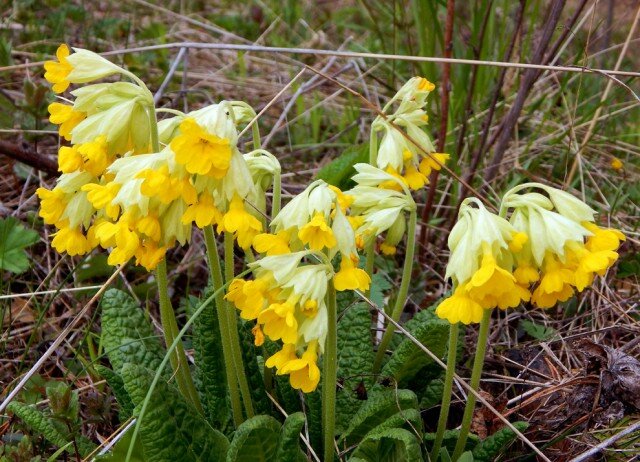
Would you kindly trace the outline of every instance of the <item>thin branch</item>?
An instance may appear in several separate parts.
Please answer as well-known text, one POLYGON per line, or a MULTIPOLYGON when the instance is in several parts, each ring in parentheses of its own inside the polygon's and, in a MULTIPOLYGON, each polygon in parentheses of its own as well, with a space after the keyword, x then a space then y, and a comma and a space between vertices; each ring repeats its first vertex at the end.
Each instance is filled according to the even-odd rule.
POLYGON ((40 154, 24 145, 21 145, 0 140, 0 154, 2 154, 51 175, 58 175, 58 169, 57 162, 40 154))

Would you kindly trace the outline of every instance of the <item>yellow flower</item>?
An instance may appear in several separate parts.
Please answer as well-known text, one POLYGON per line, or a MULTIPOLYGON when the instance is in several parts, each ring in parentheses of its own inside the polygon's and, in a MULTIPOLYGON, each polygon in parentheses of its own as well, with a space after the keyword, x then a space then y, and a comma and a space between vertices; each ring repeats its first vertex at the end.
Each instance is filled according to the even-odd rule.
POLYGON ((197 227, 201 229, 208 225, 219 224, 222 220, 222 214, 215 205, 213 199, 212 195, 205 192, 200 195, 199 201, 189 206, 181 218, 181 222, 184 224, 188 224, 195 222, 197 227))
POLYGON ((353 259, 348 256, 343 256, 340 265, 340 270, 334 275, 334 284, 337 291, 352 290, 359 290, 364 291, 368 290, 371 281, 369 275, 363 270, 355 266, 353 259))
POLYGON ((470 297, 477 301, 484 308, 490 308, 497 307, 504 309, 517 306, 521 300, 529 301, 530 296, 529 292, 524 288, 518 285, 514 276, 508 271, 498 266, 494 257, 489 253, 485 253, 483 257, 481 266, 474 274, 465 287, 470 297))
POLYGON ((509 249, 513 252, 517 252, 521 251, 524 245, 528 240, 527 234, 520 232, 513 232, 512 235, 512 239, 509 243, 509 249))
POLYGON ((291 252, 289 245, 289 241, 290 237, 288 232, 285 229, 276 234, 262 233, 255 236, 253 240, 253 247, 258 253, 262 253, 268 256, 285 254, 291 252))
POLYGON ((309 393, 313 391, 317 388, 320 378, 320 371, 317 365, 317 356, 318 341, 311 341, 300 359, 294 359, 287 362, 277 371, 278 375, 290 374, 290 380, 291 386, 295 389, 299 389, 305 393, 309 393))
POLYGON ((77 146, 72 146, 70 147, 64 146, 60 148, 58 155, 58 170, 63 173, 70 173, 84 169, 84 160, 82 154, 78 151, 77 146))
POLYGON ((447 298, 436 308, 435 312, 440 318, 448 320, 452 324, 459 322, 466 324, 475 323, 479 323, 482 319, 484 311, 481 305, 469 296, 463 286, 459 286, 452 295, 447 298))
MULTIPOLYGON (((98 210, 107 208, 115 197, 120 189, 121 185, 116 183, 111 182, 104 185, 102 185, 91 183, 82 186, 81 190, 87 192, 87 198, 94 208, 98 210)), ((114 219, 117 217, 109 217, 114 219)))
POLYGON ((43 219, 45 224, 54 224, 58 222, 64 212, 67 205, 65 199, 67 194, 56 188, 52 190, 48 190, 45 188, 39 188, 35 191, 41 201, 41 205, 39 214, 43 219))
POLYGON ((113 157, 109 155, 107 141, 105 135, 100 135, 91 142, 82 144, 77 147, 78 152, 82 155, 85 160, 85 169, 93 175, 98 176, 102 175, 106 169, 113 160, 113 157))
POLYGON ((229 207, 222 220, 222 226, 218 229, 228 232, 234 233, 239 245, 242 249, 246 249, 250 248, 254 238, 262 229, 262 223, 255 217, 246 211, 243 199, 236 194, 231 201, 229 207))
POLYGON ((380 244, 380 251, 381 251, 383 255, 391 256, 396 254, 397 249, 396 246, 386 244, 384 242, 380 244))
POLYGON ((144 267, 148 271, 154 270, 160 262, 164 258, 167 248, 163 246, 159 246, 153 241, 146 240, 137 250, 135 253, 136 263, 144 267))
POLYGON ((60 135, 69 142, 71 139, 71 131, 82 121, 86 118, 86 114, 82 112, 75 112, 72 106, 71 106, 55 102, 48 105, 48 110, 50 114, 49 121, 54 124, 60 125, 59 130, 60 135))
POLYGON ((328 188, 333 191, 336 195, 338 203, 342 211, 345 212, 351 205, 355 199, 352 195, 346 194, 337 187, 328 184, 328 188))
POLYGON ((439 171, 445 163, 449 160, 450 156, 449 154, 441 153, 430 153, 421 160, 418 168, 421 173, 427 177, 430 175, 432 170, 439 171))
POLYGON ((135 225, 135 229, 140 233, 152 239, 153 241, 158 242, 161 240, 161 226, 157 216, 150 214, 138 220, 135 225))
POLYGON ((282 303, 276 303, 272 304, 258 315, 258 322, 264 325, 263 329, 265 334, 273 340, 281 339, 285 343, 296 343, 298 336, 298 324, 295 315, 295 304, 288 300, 282 303))
POLYGON ((297 358, 294 344, 284 344, 281 350, 276 353, 268 358, 265 363, 265 367, 272 368, 274 367, 278 370, 282 368, 284 364, 292 360, 298 359, 297 358))
POLYGON ((263 345, 265 339, 264 334, 261 329, 259 325, 257 325, 252 328, 252 333, 254 336, 254 345, 259 347, 263 345))
POLYGON ((69 87, 70 83, 67 79, 68 75, 73 69, 72 65, 67 60, 70 54, 69 47, 65 44, 61 44, 56 51, 56 56, 59 62, 53 61, 49 61, 45 62, 44 67, 46 71, 44 75, 46 80, 53 84, 53 91, 56 93, 62 93, 69 87))
POLYGON ((573 295, 574 291, 572 286, 575 281, 574 272, 567 268, 549 251, 544 259, 544 270, 539 285, 532 294, 531 301, 537 306, 541 308, 549 308, 555 305, 559 301, 566 301, 573 295))
POLYGON ((162 165, 158 170, 146 169, 137 174, 136 177, 144 180, 140 187, 140 191, 144 196, 151 197, 155 197, 164 204, 168 204, 180 197, 188 204, 194 204, 197 200, 197 193, 194 187, 190 182, 188 178, 179 178, 170 174, 168 165, 162 165))
POLYGON ((417 169, 411 163, 405 166, 403 178, 407 185, 413 190, 418 190, 425 186, 425 184, 428 184, 428 180, 426 176, 417 169))
POLYGON ((229 141, 209 133, 204 129, 192 118, 187 118, 179 124, 181 133, 171 141, 170 145, 175 154, 176 161, 180 164, 184 165, 189 173, 211 176, 215 178, 223 178, 229 168, 232 152, 229 141))
POLYGON ((532 283, 537 282, 540 278, 540 276, 537 269, 527 262, 521 262, 515 270, 513 274, 518 284, 527 287, 532 283))
POLYGON ((225 296, 225 299, 232 302, 240 311, 240 315, 243 319, 252 320, 257 318, 262 310, 267 299, 267 284, 265 279, 259 278, 255 280, 246 281, 242 279, 234 279, 230 285, 225 296))
POLYGON ((312 219, 299 230, 298 235, 303 244, 308 244, 311 249, 319 251, 326 247, 328 248, 332 248, 336 246, 337 242, 332 230, 327 223, 324 214, 320 212, 317 212, 312 219))
POLYGON ((91 251, 92 247, 86 237, 82 232, 80 228, 73 228, 63 227, 58 232, 53 235, 52 246, 60 253, 67 252, 69 256, 82 255, 91 251))
POLYGON ((619 171, 623 169, 624 168, 624 164, 619 158, 615 157, 613 157, 610 163, 611 167, 615 170, 619 171))

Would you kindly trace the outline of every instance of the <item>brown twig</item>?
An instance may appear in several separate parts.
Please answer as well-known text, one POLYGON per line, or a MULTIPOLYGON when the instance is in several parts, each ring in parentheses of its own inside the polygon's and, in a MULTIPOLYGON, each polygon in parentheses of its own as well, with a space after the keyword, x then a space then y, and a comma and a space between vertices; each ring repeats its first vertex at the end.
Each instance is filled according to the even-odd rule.
MULTIPOLYGON (((528 69, 523 75, 516 98, 510 110, 503 119, 502 130, 494 150, 494 154, 489 167, 486 172, 485 177, 485 185, 489 183, 496 175, 512 136, 514 128, 518 120, 527 97, 533 87, 533 83, 538 75, 538 69, 528 69)), ((532 58, 532 63, 542 64, 546 50, 549 44, 556 27, 565 4, 565 0, 554 0, 549 10, 545 20, 546 22, 541 36, 532 58)))
MULTIPOLYGON (((437 152, 443 153, 445 149, 448 122, 450 82, 450 63, 443 63, 442 89, 441 108, 437 152)), ((435 196, 439 170, 434 170, 429 177, 430 184, 421 218, 422 224, 420 228, 420 233, 418 241, 423 246, 427 245, 428 237, 428 223, 431 213, 435 196)), ((444 50, 444 58, 452 58, 453 38, 453 28, 455 0, 447 0, 447 14, 445 27, 444 50)), ((427 253, 419 253, 419 261, 422 263, 427 253)))
POLYGON ((13 143, 2 140, 0 140, 0 153, 6 156, 19 161, 34 168, 49 174, 52 175, 57 175, 58 170, 56 161, 42 155, 22 144, 13 143))

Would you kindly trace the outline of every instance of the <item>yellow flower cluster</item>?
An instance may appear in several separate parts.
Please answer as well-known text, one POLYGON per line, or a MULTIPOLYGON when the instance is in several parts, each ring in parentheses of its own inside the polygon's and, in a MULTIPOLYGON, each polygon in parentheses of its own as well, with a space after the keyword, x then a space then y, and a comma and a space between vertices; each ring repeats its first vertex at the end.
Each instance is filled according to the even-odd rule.
MULTIPOLYGON (((428 123, 428 116, 425 111, 426 101, 429 93, 435 89, 435 85, 423 77, 414 77, 404 85, 383 109, 383 113, 387 112, 392 105, 398 103, 398 107, 392 114, 377 117, 372 124, 372 131, 383 133, 378 149, 376 160, 376 165, 390 174, 400 179, 402 183, 413 190, 418 190, 428 184, 428 178, 432 171, 441 169, 442 165, 450 158, 448 154, 436 153, 430 138, 423 129, 428 123), (403 133, 400 128, 405 129, 403 133)), ((399 188, 396 182, 387 182, 384 186, 395 189, 399 188)))
POLYGON ((535 183, 515 187, 504 196, 501 208, 501 216, 511 211, 509 221, 488 211, 479 200, 471 198, 464 200, 459 213, 459 218, 450 235, 448 243, 451 252, 446 275, 453 280, 454 292, 438 306, 435 313, 453 323, 460 322, 467 324, 482 320, 483 309, 516 307, 522 302, 530 301, 537 307, 548 308, 571 297, 575 291, 580 292, 593 283, 594 275, 603 275, 618 258, 617 250, 624 236, 619 230, 601 228, 594 223, 593 210, 581 201, 566 192, 535 183), (547 195, 536 192, 518 193, 525 188, 537 188, 547 195))
POLYGON ((199 227, 216 225, 218 232, 231 232, 242 248, 249 249, 256 235, 262 231, 262 224, 248 204, 260 200, 248 163, 237 148, 237 124, 251 119, 256 113, 245 103, 224 101, 187 114, 180 113, 157 124, 152 94, 136 76, 89 51, 78 49, 71 55, 67 45, 61 45, 57 53, 58 62, 47 62, 45 76, 52 84, 55 92, 64 92, 71 84, 86 83, 118 72, 134 82, 101 83, 84 86, 70 92, 75 98, 72 105, 56 102, 50 104, 51 122, 60 125, 60 136, 72 143, 61 147, 59 153, 59 169, 62 174, 53 190, 40 188, 37 192, 41 200, 41 215, 45 222, 58 228, 52 243, 56 250, 73 255, 85 254, 97 246, 110 249, 109 264, 121 264, 133 258, 148 270, 155 268, 176 241, 183 245, 190 240, 192 223, 199 227))
POLYGON ((266 367, 275 367, 279 375, 288 374, 293 387, 308 392, 315 390, 320 378, 317 362, 318 356, 323 350, 327 329, 327 309, 325 298, 330 280, 337 291, 352 290, 368 291, 370 279, 366 272, 359 268, 354 230, 346 214, 354 198, 319 179, 290 201, 271 222, 273 233, 258 233, 253 240, 253 248, 266 256, 249 265, 253 270, 254 280, 235 279, 230 286, 226 298, 238 308, 243 319, 258 321, 254 331, 256 345, 261 345, 266 336, 274 341, 282 341, 282 349, 266 360, 266 367), (340 257, 339 271, 335 271, 330 262, 338 253, 340 257))

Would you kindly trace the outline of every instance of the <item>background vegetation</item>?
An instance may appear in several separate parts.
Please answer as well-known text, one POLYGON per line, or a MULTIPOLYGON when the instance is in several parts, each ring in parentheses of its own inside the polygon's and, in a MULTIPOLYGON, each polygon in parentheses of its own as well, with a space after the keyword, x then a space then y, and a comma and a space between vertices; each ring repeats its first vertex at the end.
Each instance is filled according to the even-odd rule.
MULTIPOLYGON (((451 154, 450 172, 443 172, 416 198, 420 205, 419 269, 415 272, 405 321, 438 300, 448 289, 443 278, 447 255, 445 243, 461 197, 472 193, 464 183, 491 200, 515 184, 530 180, 561 186, 582 197, 599 212, 601 224, 622 229, 628 237, 616 271, 580 297, 547 312, 519 310, 496 314, 482 386, 487 400, 508 418, 530 423, 525 434, 553 460, 568 460, 638 422, 640 392, 622 400, 606 377, 613 369, 610 349, 636 357, 640 353, 638 299, 638 233, 640 109, 638 74, 609 77, 605 74, 495 66, 494 61, 639 71, 638 4, 633 1, 480 0, 461 2, 430 0, 204 2, 190 0, 149 3, 143 0, 104 2, 14 0, 3 5, 0 23, 0 285, 0 400, 28 373, 34 373, 16 401, 37 404, 54 425, 24 426, 18 407, 0 417, 0 460, 20 461, 72 458, 107 440, 126 419, 103 375, 106 347, 101 340, 104 312, 87 303, 113 272, 104 255, 94 254, 82 260, 59 256, 50 247, 49 231, 37 216, 36 187, 54 182, 58 135, 47 119, 47 106, 54 98, 42 76, 41 61, 49 58, 61 42, 105 53, 140 76, 167 107, 190 109, 222 99, 243 99, 258 110, 269 106, 260 121, 264 145, 283 163, 283 189, 293 195, 317 176, 344 187, 354 162, 366 154, 367 128, 375 115, 356 93, 379 107, 412 75, 423 75, 438 85, 430 100, 431 132, 441 150, 451 154), (151 50, 144 47, 183 42, 256 45, 479 60, 489 63, 478 65, 369 57, 192 48, 183 53, 180 46, 151 50), (43 352, 67 327, 70 332, 40 368, 32 368, 43 352), (308 70, 281 95, 277 94, 307 65, 319 73, 308 70), (66 453, 57 450, 72 441, 66 453)), ((188 247, 170 252, 174 304, 186 315, 188 295, 199 295, 206 285, 201 235, 188 247)), ((111 283, 145 305, 151 339, 158 335, 155 284, 145 271, 129 267, 111 283)), ((629 460, 640 451, 639 432, 632 432, 608 446, 607 460, 629 460)), ((402 254, 380 260, 379 293, 392 297, 402 254)), ((484 438, 503 427, 494 415, 479 406, 472 431, 484 438)), ((432 431, 437 413, 437 401, 420 403, 421 421, 432 431)), ((517 442, 500 458, 526 460, 527 447, 517 442)), ((455 394, 450 426, 454 428, 464 403, 461 391, 455 394)), ((467 345, 474 345, 474 329, 466 330, 467 345)), ((469 353, 460 351, 462 368, 468 363, 469 353)))

